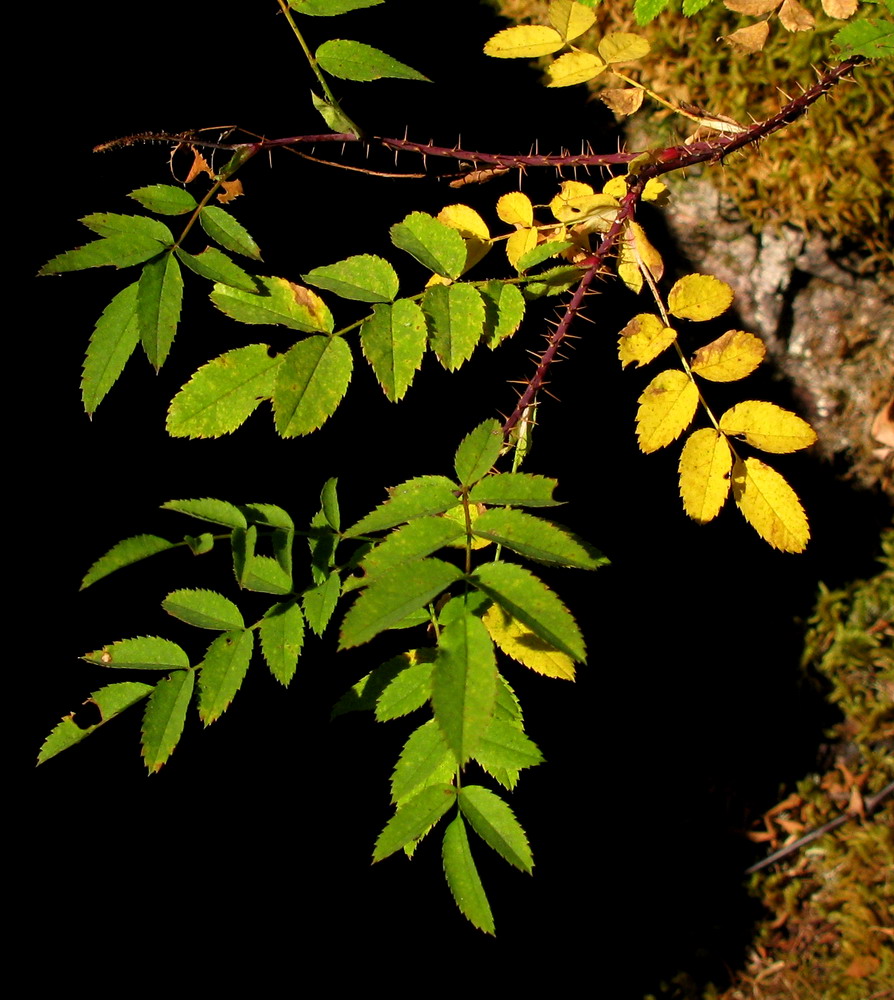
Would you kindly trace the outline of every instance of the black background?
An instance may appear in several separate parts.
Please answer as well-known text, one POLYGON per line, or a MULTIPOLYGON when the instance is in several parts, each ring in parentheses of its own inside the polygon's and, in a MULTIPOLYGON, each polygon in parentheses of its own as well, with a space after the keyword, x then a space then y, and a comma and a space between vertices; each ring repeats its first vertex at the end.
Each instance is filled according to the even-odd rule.
MULTIPOLYGON (((318 975, 437 982, 464 963, 502 980, 598 983, 617 997, 636 997, 682 968, 717 978, 742 959, 756 911, 742 887, 741 870, 758 855, 740 834, 745 823, 773 803, 780 786, 808 771, 830 716, 819 697, 799 684, 800 618, 809 614, 818 579, 833 585, 872 572, 878 528, 891 514, 883 501, 853 492, 807 454, 776 462, 806 502, 815 536, 805 556, 770 551, 731 508, 707 528, 685 519, 675 490, 677 449, 642 457, 634 445, 633 416, 646 376, 619 372, 614 335, 638 305, 626 291, 595 298, 568 361, 556 369, 528 470, 559 478, 560 520, 603 548, 613 565, 597 573, 545 573, 586 630, 591 658, 574 685, 509 671, 547 764, 526 774, 510 799, 535 848, 534 879, 509 869, 482 845, 475 854, 496 915, 498 939, 484 939, 456 911, 441 877, 436 836, 410 862, 398 856, 370 868, 371 845, 388 816, 387 777, 413 720, 379 726, 359 715, 329 722, 330 705, 354 680, 398 650, 387 640, 335 657, 332 642, 312 642, 287 693, 256 663, 230 711, 207 732, 192 717, 180 746, 160 775, 147 778, 139 756, 137 717, 123 717, 35 772, 30 762, 54 722, 109 679, 75 657, 125 635, 162 634, 201 646, 158 608, 168 589, 223 585, 224 556, 163 555, 77 594, 85 568, 118 539, 145 531, 177 538, 195 524, 157 507, 168 498, 206 496, 281 504, 306 522, 325 478, 338 475, 346 524, 383 499, 385 487, 422 473, 449 473, 460 436, 514 402, 508 379, 525 378, 544 326, 535 318, 511 344, 449 377, 428 357, 417 384, 398 407, 386 402, 358 351, 349 397, 322 431, 310 438, 280 442, 263 410, 234 435, 217 441, 173 441, 163 434, 166 403, 200 363, 244 342, 288 343, 281 332, 240 328, 212 309, 198 280, 188 276, 184 318, 171 358, 159 377, 137 355, 91 423, 79 405, 78 376, 87 336, 105 303, 132 278, 109 269, 35 280, 45 260, 88 239, 77 218, 92 211, 135 211, 127 191, 171 179, 161 144, 92 155, 91 146, 133 132, 238 124, 269 137, 324 131, 307 98, 312 78, 275 3, 203 5, 161 1, 135 8, 103 2, 33 11, 19 36, 30 63, 17 88, 7 191, 22 274, 10 288, 12 502, 6 525, 18 554, 7 585, 21 595, 7 667, 25 688, 10 708, 24 730, 11 751, 23 793, 15 821, 23 843, 12 881, 22 892, 21 931, 41 943, 40 974, 98 976, 98 956, 111 969, 172 968, 207 985, 222 971, 252 973, 258 985, 318 975)), ((582 90, 546 92, 528 65, 485 59, 480 46, 502 24, 475 3, 423 5, 392 0, 383 8, 307 24, 310 41, 346 35, 378 45, 429 75, 436 83, 334 84, 349 113, 372 134, 396 135, 498 151, 617 146, 612 123, 582 90)), ((517 177, 452 193, 443 181, 384 180, 324 168, 284 154, 246 168, 234 212, 261 244, 267 273, 290 277, 354 253, 380 252, 400 266, 409 289, 423 274, 388 244, 387 228, 407 213, 467 201, 497 225, 492 203, 517 177)), ((749 391, 787 405, 788 388, 761 374, 749 391)), ((535 201, 548 201, 558 179, 532 173, 524 183, 535 201)), ((392 157, 373 153, 371 167, 393 170, 392 157)), ((420 161, 403 155, 397 167, 419 171, 420 161)))

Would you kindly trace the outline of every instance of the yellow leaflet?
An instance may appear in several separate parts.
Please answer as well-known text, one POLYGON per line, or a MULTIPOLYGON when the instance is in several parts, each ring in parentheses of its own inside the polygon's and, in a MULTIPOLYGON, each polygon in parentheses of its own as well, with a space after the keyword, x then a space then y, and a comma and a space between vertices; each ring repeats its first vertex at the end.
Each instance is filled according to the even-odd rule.
MULTIPOLYGON (((466 527, 465 514, 465 509, 461 504, 444 512, 442 516, 455 522, 464 528, 466 527)), ((469 520, 472 525, 485 510, 484 504, 469 504, 469 520)), ((471 549, 478 550, 494 543, 489 539, 476 537, 471 540, 471 549)), ((467 541, 466 537, 449 543, 452 548, 465 548, 467 541)))
POLYGON ((692 370, 710 381, 723 382, 734 381, 745 377, 755 370, 764 358, 766 351, 763 341, 758 337, 747 332, 731 330, 696 352, 690 366, 692 370))
POLYGON ((519 259, 526 253, 535 247, 538 241, 538 235, 536 229, 519 229, 508 238, 506 246, 506 251, 510 264, 515 267, 519 259))
POLYGON ((791 32, 811 30, 815 25, 815 17, 796 0, 784 0, 778 12, 778 17, 784 28, 791 32))
POLYGON ((597 46, 599 53, 607 63, 618 63, 636 60, 648 54, 651 45, 644 37, 630 33, 619 32, 606 34, 597 46))
POLYGON ((769 402, 750 400, 737 404, 723 414, 719 422, 721 430, 728 435, 740 437, 755 448, 775 453, 790 453, 812 445, 816 440, 816 434, 807 422, 795 414, 769 402))
POLYGON ((481 240, 490 240, 490 235, 487 225, 479 214, 469 206, 460 204, 443 207, 437 217, 439 221, 452 228, 457 229, 464 238, 470 238, 474 237, 481 240))
POLYGON ((645 453, 651 453, 671 443, 687 428, 694 416, 698 403, 698 392, 690 377, 680 370, 666 370, 658 375, 646 388, 638 400, 640 404, 636 418, 639 448, 645 453))
POLYGON ((533 225, 533 207, 529 198, 521 192, 511 192, 501 196, 497 203, 496 208, 498 217, 507 224, 524 227, 529 227, 533 225))
POLYGON ((509 657, 539 673, 551 677, 571 680, 575 680, 575 668, 572 659, 566 654, 551 646, 498 605, 492 605, 482 617, 482 621, 495 644, 509 657))
POLYGON ((643 200, 655 202, 663 205, 666 200, 666 195, 668 190, 666 185, 656 178, 650 178, 646 184, 642 196, 643 200))
POLYGON ((560 34, 549 26, 528 25, 507 28, 499 32, 488 40, 484 47, 485 54, 497 58, 535 58, 553 53, 561 49, 565 43, 560 34))
POLYGON ((551 0, 548 11, 548 18, 552 26, 567 40, 571 40, 579 36, 589 29, 595 22, 596 18, 594 10, 572 0, 551 0))
POLYGON ((680 494, 683 501, 684 509, 688 516, 701 523, 706 523, 716 517, 723 505, 730 490, 730 470, 732 466, 732 455, 727 439, 713 428, 705 428, 692 433, 685 443, 679 461, 680 494))
POLYGON ((756 458, 749 458, 743 461, 737 460, 733 468, 732 479, 733 497, 746 519, 767 542, 774 547, 787 552, 801 552, 805 548, 810 535, 807 518, 796 494, 780 474, 756 458))
POLYGON ((665 327, 660 318, 652 314, 639 314, 629 321, 619 334, 619 358, 623 367, 635 362, 638 368, 648 363, 673 343, 676 337, 676 331, 669 327, 665 327))
POLYGON ((602 188, 602 193, 618 199, 624 197, 627 193, 628 189, 627 180, 623 174, 610 179, 602 188))
POLYGON ((548 66, 546 70, 549 80, 547 86, 552 88, 563 87, 584 83, 596 77, 607 68, 606 63, 597 56, 590 53, 574 51, 563 54, 548 66))
POLYGON ((644 91, 638 88, 610 88, 600 92, 598 96, 616 115, 629 116, 639 109, 643 101, 644 91))
POLYGON ((639 292, 643 285, 642 267, 646 266, 654 279, 658 281, 662 277, 664 268, 661 256, 648 240, 641 226, 636 222, 627 224, 621 241, 618 268, 618 274, 628 287, 635 292, 639 292))
POLYGON ((766 19, 742 28, 722 38, 738 52, 749 53, 760 51, 765 44, 769 34, 769 23, 766 19))
POLYGON ((730 286, 715 277, 708 275, 693 274, 684 277, 675 283, 668 296, 668 310, 677 317, 698 321, 703 321, 715 318, 723 313, 732 303, 734 293, 730 286))

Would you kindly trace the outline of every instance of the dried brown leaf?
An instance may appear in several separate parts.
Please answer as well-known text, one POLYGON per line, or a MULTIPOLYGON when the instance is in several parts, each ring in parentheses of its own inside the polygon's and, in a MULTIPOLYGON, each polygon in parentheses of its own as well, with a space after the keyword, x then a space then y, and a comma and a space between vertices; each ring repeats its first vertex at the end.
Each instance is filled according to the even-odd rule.
POLYGON ((231 181, 226 181, 222 182, 221 186, 223 190, 217 195, 217 199, 221 204, 225 204, 242 195, 243 191, 241 180, 237 178, 231 181))
POLYGON ((744 53, 753 53, 761 50, 766 42, 769 32, 769 25, 767 21, 761 21, 742 28, 722 38, 737 51, 744 53))
POLYGON ((784 0, 779 10, 779 19, 785 29, 792 32, 811 30, 815 25, 815 17, 797 0, 784 0))

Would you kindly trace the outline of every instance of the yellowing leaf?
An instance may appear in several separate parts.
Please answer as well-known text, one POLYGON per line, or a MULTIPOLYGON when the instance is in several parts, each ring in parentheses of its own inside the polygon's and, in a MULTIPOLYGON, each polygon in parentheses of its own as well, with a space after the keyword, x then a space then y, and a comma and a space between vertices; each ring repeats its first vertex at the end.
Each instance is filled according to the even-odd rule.
POLYGON ((746 519, 765 540, 775 548, 788 552, 801 552, 806 546, 810 533, 806 515, 795 492, 781 475, 758 459, 749 458, 744 461, 737 460, 733 468, 733 498, 746 519))
POLYGON ((669 327, 665 327, 660 319, 653 314, 639 314, 627 323, 619 335, 619 358, 623 367, 634 362, 640 367, 648 363, 673 343, 676 337, 676 331, 669 327))
POLYGON ((727 36, 721 36, 725 41, 737 51, 743 53, 753 53, 761 50, 766 42, 769 34, 769 23, 765 20, 741 28, 727 36))
POLYGON ((639 59, 648 54, 651 45, 644 37, 631 33, 618 32, 606 34, 597 46, 599 53, 607 63, 620 63, 639 59))
POLYGON ((543 640, 499 605, 493 604, 482 617, 482 621, 495 644, 509 657, 543 675, 562 679, 575 680, 574 662, 567 654, 556 649, 543 640))
POLYGON ((852 16, 856 10, 858 5, 858 0, 821 0, 823 11, 830 17, 838 19, 846 19, 852 16))
POLYGON ((643 453, 651 453, 671 443, 687 428, 694 416, 698 403, 698 392, 693 382, 684 372, 677 370, 666 370, 658 375, 646 388, 638 401, 640 405, 636 417, 638 444, 643 453))
POLYGON ((733 11, 739 13, 754 17, 757 17, 776 9, 783 0, 724 0, 724 6, 733 11))
POLYGON ((642 228, 638 223, 633 222, 626 226, 620 244, 618 274, 629 288, 638 293, 642 287, 643 281, 642 268, 646 267, 656 281, 660 280, 664 270, 662 258, 656 249, 651 245, 642 228))
POLYGON ((457 204, 443 207, 437 217, 439 221, 459 231, 464 238, 476 237, 482 240, 490 240, 490 234, 487 226, 480 214, 470 207, 462 204, 457 204))
POLYGON ((602 193, 617 199, 624 197, 628 192, 627 178, 623 175, 619 175, 610 179, 602 188, 602 193))
POLYGON ((546 71, 549 78, 547 86, 552 88, 563 87, 584 83, 596 77, 606 69, 606 63, 596 55, 586 52, 574 51, 563 54, 548 66, 546 71))
POLYGON ((538 235, 536 229, 520 229, 511 235, 507 241, 506 250, 507 256, 511 265, 515 267, 522 256, 535 247, 538 241, 538 235))
POLYGON ((565 44, 561 35, 550 26, 524 25, 505 29, 490 38, 484 46, 485 54, 497 58, 535 58, 555 52, 562 48, 565 44))
POLYGON ((595 22, 596 16, 592 8, 587 7, 573 0, 551 0, 548 11, 548 18, 551 24, 567 41, 578 37, 590 28, 595 22))
POLYGON ((668 308, 671 313, 679 318, 701 321, 710 320, 722 314, 732 303, 734 295, 732 288, 724 282, 710 275, 693 274, 684 277, 675 283, 668 296, 668 308))
POLYGON ((533 223, 533 207, 529 198, 521 192, 511 192, 501 196, 496 205, 496 211, 499 218, 507 224, 524 227, 531 227, 533 223))
POLYGON ((558 221, 571 224, 591 224, 598 229, 608 228, 617 211, 618 203, 616 199, 608 195, 595 193, 589 185, 575 181, 565 181, 561 186, 560 193, 551 200, 549 207, 554 216, 558 221))
POLYGON ((731 330, 696 352, 691 363, 692 371, 711 381, 722 382, 734 381, 745 377, 757 368, 765 356, 766 348, 761 338, 747 332, 731 330))
POLYGON ((724 436, 712 428, 705 428, 692 433, 685 443, 679 461, 680 494, 683 501, 684 509, 688 516, 701 523, 705 523, 717 516, 725 501, 730 489, 730 470, 732 466, 732 455, 729 445, 724 436))
POLYGON ((816 434, 808 423, 795 414, 769 402, 751 400, 737 404, 723 414, 719 422, 721 430, 728 435, 740 437, 755 448, 775 453, 789 453, 809 446, 816 441, 816 434))
POLYGON ((643 191, 642 197, 644 201, 649 201, 663 204, 666 199, 665 197, 668 190, 667 186, 662 182, 656 178, 650 178, 647 182, 643 191))
POLYGON ((638 88, 609 88, 601 91, 598 96, 615 114, 622 116, 630 116, 642 106, 644 91, 638 88))
POLYGON ((815 17, 796 0, 784 0, 778 12, 779 19, 785 29, 792 32, 811 30, 815 25, 815 17))

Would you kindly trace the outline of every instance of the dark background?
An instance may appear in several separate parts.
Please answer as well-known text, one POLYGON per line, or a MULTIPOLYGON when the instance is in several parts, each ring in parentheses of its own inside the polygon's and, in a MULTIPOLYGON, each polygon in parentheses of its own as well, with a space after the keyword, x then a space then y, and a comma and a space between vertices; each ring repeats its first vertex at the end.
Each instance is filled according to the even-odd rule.
MULTIPOLYGON (((21 306, 8 334, 14 353, 10 535, 21 551, 9 585, 22 594, 10 670, 25 684, 14 710, 25 731, 13 746, 22 866, 14 873, 23 935, 41 939, 43 975, 92 968, 97 954, 116 968, 152 944, 162 969, 176 940, 183 974, 206 977, 212 965, 250 971, 259 982, 308 974, 403 977, 425 965, 470 961, 495 977, 605 984, 616 997, 637 997, 682 969, 717 979, 742 960, 756 910, 743 889, 741 870, 759 856, 741 833, 782 788, 810 769, 831 713, 798 675, 802 628, 820 579, 831 585, 872 573, 878 530, 891 513, 883 501, 853 492, 807 454, 776 463, 804 499, 815 535, 805 556, 786 556, 763 545, 734 509, 702 528, 683 516, 676 489, 677 448, 642 457, 633 438, 636 398, 650 376, 619 372, 615 333, 638 307, 633 296, 615 290, 594 301, 569 360, 556 370, 528 469, 559 478, 560 520, 603 548, 613 565, 596 574, 546 573, 587 633, 590 658, 574 686, 509 670, 547 764, 524 775, 511 801, 535 848, 534 879, 511 870, 482 845, 473 847, 496 916, 498 939, 484 939, 455 911, 441 875, 437 836, 423 844, 412 864, 399 856, 370 868, 371 844, 389 816, 386 779, 414 720, 378 725, 359 715, 328 722, 331 704, 353 681, 398 650, 387 637, 336 658, 332 641, 309 643, 295 681, 285 693, 257 662, 229 712, 206 733, 194 718, 162 773, 147 779, 139 755, 137 710, 34 772, 30 763, 49 728, 109 678, 75 657, 106 642, 137 634, 182 635, 158 605, 166 591, 186 586, 224 587, 225 560, 169 554, 76 593, 86 567, 117 540, 146 531, 177 538, 196 524, 158 507, 170 498, 206 496, 281 504, 306 522, 326 477, 339 475, 344 519, 349 523, 384 498, 384 488, 414 475, 450 472, 457 440, 480 421, 513 407, 511 380, 527 376, 549 309, 538 312, 512 343, 448 377, 430 357, 404 403, 387 404, 358 351, 349 396, 325 428, 308 439, 280 441, 264 408, 232 436, 216 441, 173 441, 164 436, 165 406, 198 364, 244 342, 287 343, 281 331, 240 328, 210 307, 200 281, 188 275, 183 323, 171 357, 159 377, 136 355, 92 422, 81 411, 77 380, 88 334, 107 301, 132 278, 108 269, 34 280, 45 260, 90 238, 76 220, 91 211, 135 212, 125 193, 141 185, 170 182, 167 147, 148 144, 94 156, 92 145, 135 132, 236 124, 273 137, 324 130, 307 99, 313 81, 275 3, 203 5, 163 1, 131 9, 103 2, 33 12, 19 36, 33 59, 17 98, 8 203, 18 220, 21 306)), ((378 44, 436 82, 334 83, 349 113, 372 134, 401 135, 493 151, 617 146, 612 122, 580 89, 546 91, 529 65, 485 59, 480 47, 502 24, 473 2, 434 6, 390 0, 384 8, 307 23, 311 44, 342 35, 378 44)), ((357 252, 380 252, 398 265, 409 289, 422 273, 387 242, 387 228, 409 212, 469 202, 497 228, 493 202, 517 177, 452 193, 443 180, 385 180, 324 168, 284 154, 249 165, 234 212, 262 245, 265 272, 290 277, 357 252)), ((789 389, 766 374, 751 379, 753 395, 787 405, 789 389)), ((558 179, 532 172, 524 182, 535 203, 550 200, 558 179)), ((393 170, 392 157, 373 153, 370 166, 393 170)), ((481 273, 502 273, 498 251, 481 273)), ((403 155, 397 166, 416 172, 420 161, 403 155)), ((670 272, 687 266, 665 247, 670 272)), ((350 316, 350 305, 337 301, 337 323, 350 316)), ((182 627, 197 660, 203 646, 182 627)))

